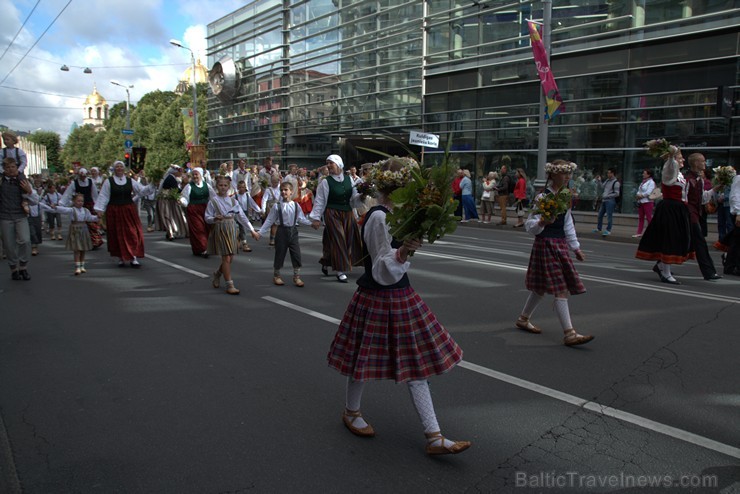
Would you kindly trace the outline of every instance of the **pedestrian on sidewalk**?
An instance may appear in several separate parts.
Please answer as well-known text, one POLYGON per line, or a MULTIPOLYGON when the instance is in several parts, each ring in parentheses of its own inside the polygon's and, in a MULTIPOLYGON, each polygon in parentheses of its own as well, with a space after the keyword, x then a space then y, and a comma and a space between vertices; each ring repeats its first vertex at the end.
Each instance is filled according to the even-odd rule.
POLYGON ((636 194, 636 198, 638 203, 638 225, 636 234, 631 237, 635 238, 640 238, 646 226, 652 220, 654 203, 650 196, 656 186, 653 176, 653 170, 645 168, 642 175, 643 179, 636 194))
POLYGON ((507 155, 501 158, 503 163, 500 170, 500 179, 496 187, 498 204, 501 210, 501 218, 500 225, 507 225, 507 210, 510 191, 513 191, 514 186, 512 183, 512 177, 508 176, 509 168, 508 164, 511 160, 507 155))
POLYGON ((611 232, 613 224, 613 214, 617 205, 617 200, 621 193, 621 185, 617 179, 615 167, 607 169, 607 179, 604 183, 601 203, 598 214, 597 227, 592 233, 599 233, 603 236, 608 236, 611 232), (602 231, 603 220, 605 213, 607 217, 607 225, 606 230, 602 231))
POLYGON ((427 379, 432 376, 446 373, 462 360, 462 351, 410 284, 407 272, 410 266, 409 254, 421 247, 421 239, 399 242, 391 237, 385 215, 394 207, 388 195, 400 185, 392 180, 383 180, 383 171, 395 172, 403 169, 403 165, 386 161, 375 165, 378 173, 373 175, 373 182, 379 193, 378 204, 368 211, 362 226, 364 273, 357 282, 358 288, 345 312, 328 354, 328 365, 347 377, 345 409, 342 414, 342 422, 353 434, 363 437, 373 437, 376 431, 366 422, 360 410, 363 391, 366 381, 388 379, 407 384, 414 405, 422 423, 427 440, 426 453, 431 455, 456 454, 470 448, 470 442, 449 440, 443 437, 437 420, 427 379))
POLYGON ((515 208, 517 215, 517 224, 514 225, 515 228, 524 226, 524 217, 528 206, 527 187, 528 180, 525 171, 521 168, 517 168, 516 173, 516 183, 514 189, 514 196, 516 201, 515 208))
POLYGON ((460 222, 465 223, 473 219, 477 220, 480 222, 476 208, 474 196, 473 197, 471 174, 468 169, 463 169, 463 178, 460 183, 462 205, 463 207, 463 218, 460 222))
MULTIPOLYGON (((538 335, 543 331, 529 320, 547 292, 555 296, 554 309, 559 319, 564 335, 563 343, 567 346, 581 345, 591 341, 593 336, 580 334, 573 328, 568 303, 568 295, 577 295, 586 292, 569 254, 569 249, 573 251, 578 261, 585 261, 585 255, 580 249, 570 208, 554 217, 546 218, 533 208, 525 224, 525 230, 535 236, 525 281, 529 294, 525 304, 515 324, 517 328, 538 335)), ((545 191, 537 196, 534 202, 538 202, 539 198, 547 194, 557 195, 567 184, 577 165, 563 160, 557 160, 544 166, 549 180, 545 191)))
POLYGON ((491 223, 494 210, 496 189, 497 182, 496 181, 498 176, 496 172, 489 172, 488 174, 482 183, 481 208, 481 214, 483 223, 491 223))

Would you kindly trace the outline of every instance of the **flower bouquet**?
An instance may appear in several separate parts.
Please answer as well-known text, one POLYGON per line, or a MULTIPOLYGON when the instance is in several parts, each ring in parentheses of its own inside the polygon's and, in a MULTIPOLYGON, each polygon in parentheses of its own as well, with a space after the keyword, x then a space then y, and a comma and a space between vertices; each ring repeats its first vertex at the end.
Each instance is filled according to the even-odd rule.
POLYGON ((647 141, 643 144, 648 155, 655 158, 661 158, 667 155, 672 156, 678 151, 678 147, 671 144, 665 138, 660 138, 647 141))
POLYGON ((430 244, 447 234, 454 231, 460 218, 454 215, 458 201, 453 199, 451 186, 455 171, 446 158, 442 165, 421 169, 413 159, 393 157, 388 160, 396 160, 406 164, 398 172, 380 171, 379 167, 375 167, 371 173, 371 180, 382 190, 381 184, 400 186, 389 194, 394 205, 393 210, 387 214, 386 219, 390 227, 390 232, 393 237, 401 241, 426 238, 430 244))
POLYGON ((179 201, 181 195, 180 190, 176 188, 170 189, 164 189, 159 192, 157 196, 158 199, 162 199, 169 200, 179 201))
POLYGON ((377 197, 377 190, 375 186, 372 182, 368 181, 366 182, 362 182, 355 185, 357 191, 363 198, 368 197, 377 197))
POLYGON ((571 191, 565 187, 559 191, 554 193, 541 194, 535 199, 532 212, 541 216, 546 221, 552 221, 559 215, 564 213, 571 207, 572 201, 571 191))
POLYGON ((736 171, 734 167, 730 166, 721 166, 714 169, 713 185, 727 186, 731 185, 733 180, 736 175, 736 171))

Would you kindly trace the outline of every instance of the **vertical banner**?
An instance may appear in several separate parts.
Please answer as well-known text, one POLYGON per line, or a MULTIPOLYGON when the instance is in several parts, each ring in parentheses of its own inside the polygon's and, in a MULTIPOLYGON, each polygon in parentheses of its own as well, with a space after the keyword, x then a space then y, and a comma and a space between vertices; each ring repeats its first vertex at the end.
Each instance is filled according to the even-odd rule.
POLYGON ((565 106, 559 93, 557 85, 547 60, 547 54, 542 40, 536 26, 532 21, 528 21, 529 31, 534 58, 544 94, 546 99, 545 119, 551 120, 557 116, 561 111, 565 110, 565 106))
POLYGON ((188 150, 194 144, 194 125, 193 112, 192 108, 183 108, 181 109, 183 120, 183 127, 185 138, 185 143, 188 150))

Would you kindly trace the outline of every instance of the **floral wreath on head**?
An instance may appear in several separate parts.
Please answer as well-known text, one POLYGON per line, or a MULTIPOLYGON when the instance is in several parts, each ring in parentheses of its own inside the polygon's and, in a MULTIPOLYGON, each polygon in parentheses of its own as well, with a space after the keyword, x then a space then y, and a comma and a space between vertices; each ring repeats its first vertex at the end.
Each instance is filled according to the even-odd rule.
POLYGON ((409 157, 403 157, 393 156, 393 157, 374 163, 368 174, 368 179, 378 190, 388 190, 406 186, 412 179, 411 169, 415 168, 418 169, 419 165, 417 161, 409 157), (389 168, 398 168, 394 172, 389 168))
POLYGON ((545 164, 545 172, 549 174, 558 174, 573 173, 577 168, 577 164, 573 162, 569 162, 554 164, 549 162, 545 164))

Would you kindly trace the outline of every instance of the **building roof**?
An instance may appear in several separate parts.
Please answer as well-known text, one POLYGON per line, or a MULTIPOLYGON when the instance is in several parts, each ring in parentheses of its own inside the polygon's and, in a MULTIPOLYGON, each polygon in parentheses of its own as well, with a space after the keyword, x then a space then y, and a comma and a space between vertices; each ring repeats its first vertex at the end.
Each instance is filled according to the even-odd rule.
POLYGON ((94 83, 94 88, 92 94, 88 95, 83 105, 84 106, 92 106, 107 105, 107 102, 105 98, 97 92, 96 86, 94 83))

